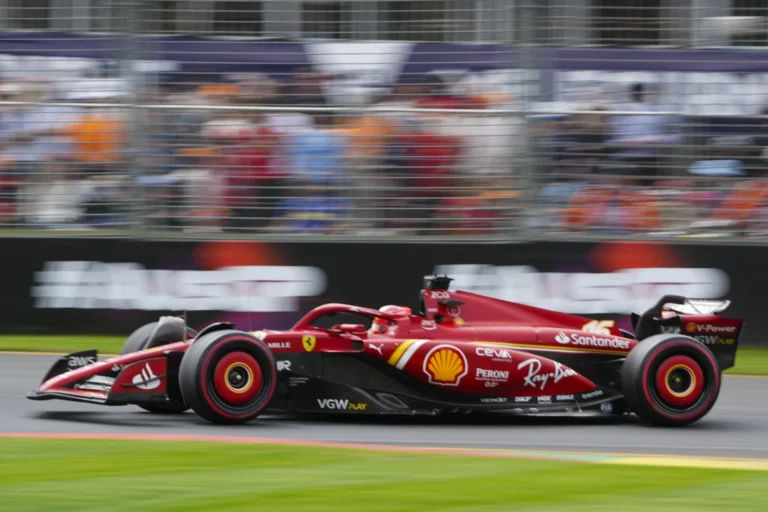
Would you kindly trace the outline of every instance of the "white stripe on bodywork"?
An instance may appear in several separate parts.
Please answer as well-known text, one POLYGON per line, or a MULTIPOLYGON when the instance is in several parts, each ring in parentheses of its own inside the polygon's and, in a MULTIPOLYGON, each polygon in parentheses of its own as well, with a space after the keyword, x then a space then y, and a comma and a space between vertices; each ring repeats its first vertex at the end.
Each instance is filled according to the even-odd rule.
POLYGON ((411 358, 416 351, 424 344, 430 340, 420 340, 413 343, 405 352, 396 365, 396 369, 397 368, 402 370, 411 358))

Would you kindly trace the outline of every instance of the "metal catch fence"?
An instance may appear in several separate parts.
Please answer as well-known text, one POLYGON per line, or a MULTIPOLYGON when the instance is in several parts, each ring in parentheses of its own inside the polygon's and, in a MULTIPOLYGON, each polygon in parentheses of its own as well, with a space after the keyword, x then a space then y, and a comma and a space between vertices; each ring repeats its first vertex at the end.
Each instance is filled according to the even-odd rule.
POLYGON ((768 239, 766 96, 768 91, 767 0, 539 0, 297 1, 0 0, 0 233, 8 235, 64 233, 129 236, 335 237, 361 239, 515 240, 548 237, 706 237, 757 242, 768 239))

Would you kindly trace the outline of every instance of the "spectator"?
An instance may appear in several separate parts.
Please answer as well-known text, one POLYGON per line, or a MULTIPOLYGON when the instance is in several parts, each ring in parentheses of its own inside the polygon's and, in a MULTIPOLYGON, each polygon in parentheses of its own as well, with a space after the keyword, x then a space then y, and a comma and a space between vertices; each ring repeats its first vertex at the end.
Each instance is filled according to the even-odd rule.
POLYGON ((90 175, 116 173, 124 170, 124 144, 127 134, 127 127, 124 117, 125 113, 116 108, 102 107, 103 102, 117 100, 126 94, 125 85, 122 81, 104 80, 95 80, 82 83, 80 88, 70 94, 69 99, 89 104, 78 120, 64 130, 73 139, 75 152, 73 156, 79 167, 80 171, 90 175))
POLYGON ((514 193, 501 187, 499 182, 491 183, 487 180, 470 175, 467 179, 462 180, 462 186, 454 187, 441 202, 436 214, 436 234, 459 235, 492 235, 503 227, 503 212, 511 211, 508 205, 504 204, 514 197, 514 193))
POLYGON ((617 115, 613 116, 609 144, 613 146, 613 157, 623 163, 630 164, 632 171, 636 172, 638 183, 648 185, 653 183, 652 179, 659 178, 664 146, 679 141, 678 135, 674 133, 674 120, 669 116, 652 113, 662 111, 662 105, 658 102, 660 95, 658 91, 648 91, 644 84, 638 83, 631 87, 631 101, 626 107, 626 111, 638 113, 617 115))
MULTIPOLYGON (((209 111, 208 118, 199 129, 203 141, 207 144, 212 144, 218 146, 226 146, 229 140, 239 136, 252 128, 249 118, 240 110, 222 109, 215 108, 209 111)), ((197 92, 201 96, 203 105, 214 107, 232 107, 238 105, 237 98, 240 89, 234 84, 202 85, 197 92)))
POLYGON ((270 131, 274 145, 270 152, 269 167, 270 175, 272 179, 266 191, 269 198, 266 202, 271 210, 271 216, 273 220, 269 223, 270 228, 274 228, 284 216, 282 209, 285 205, 284 198, 291 195, 294 183, 292 179, 293 174, 294 158, 294 149, 291 145, 295 138, 311 129, 314 121, 311 115, 295 112, 281 112, 277 113, 267 113, 263 116, 264 122, 264 128, 270 131))
POLYGON ((28 225, 33 228, 52 229, 83 227, 88 223, 85 201, 87 192, 84 180, 80 179, 69 167, 70 163, 64 160, 48 162, 41 167, 41 172, 38 180, 28 185, 26 191, 25 217, 28 225))
POLYGON ((350 198, 354 200, 355 208, 355 224, 360 228, 378 228, 379 219, 387 213, 380 210, 386 201, 384 197, 390 184, 382 165, 382 158, 386 143, 395 133, 394 124, 391 119, 368 115, 340 123, 340 128, 335 131, 346 140, 344 158, 348 174, 348 181, 350 185, 350 198))
POLYGON ((0 157, 0 226, 8 226, 17 224, 22 220, 21 205, 19 199, 19 192, 22 188, 24 183, 23 178, 9 171, 12 167, 13 163, 11 159, 6 157, 0 157))
POLYGON ((454 174, 457 160, 459 141, 453 137, 437 135, 422 122, 408 124, 396 143, 401 145, 401 154, 407 166, 407 173, 403 185, 404 196, 409 209, 407 213, 409 220, 406 224, 411 229, 421 227, 422 232, 429 233, 430 229, 429 223, 443 198, 449 195, 456 183, 454 174))
POLYGON ((593 174, 605 163, 607 154, 606 139, 606 129, 605 108, 599 105, 588 109, 594 113, 575 114, 565 121, 562 135, 559 141, 560 147, 555 156, 556 172, 575 175, 579 181, 591 180, 593 174))
POLYGON ((347 198, 343 196, 334 196, 322 193, 322 187, 310 187, 312 188, 299 189, 289 197, 282 199, 281 204, 281 218, 274 223, 281 231, 297 234, 303 233, 310 234, 332 234, 342 232, 344 222, 349 215, 350 204, 347 198))
MULTIPOLYGON (((454 114, 443 114, 435 128, 437 134, 455 138, 460 141, 460 167, 463 177, 476 177, 491 181, 509 178, 515 173, 514 162, 521 153, 525 139, 523 130, 525 121, 521 116, 515 115, 484 113, 464 113, 458 112, 454 114)), ((511 98, 500 95, 474 95, 475 109, 502 109, 511 105, 511 98)))
POLYGON ((424 94, 426 89, 420 82, 424 80, 416 76, 407 75, 402 78, 402 83, 395 84, 392 88, 392 93, 380 99, 370 110, 376 117, 385 118, 400 123, 415 119, 416 115, 409 112, 388 112, 384 109, 411 109, 416 107, 416 103, 424 94))
MULTIPOLYGON (((61 157, 71 151, 70 140, 65 134, 60 133, 63 128, 75 121, 80 113, 76 108, 42 104, 44 105, 23 105, 4 111, 2 130, 3 154, 14 161, 18 171, 26 174, 35 173, 42 162, 61 157)), ((14 94, 9 95, 8 100, 35 103, 44 103, 50 99, 49 85, 41 81, 29 81, 29 82, 13 84, 11 90, 16 89, 14 94)))
POLYGON ((273 157, 277 149, 278 134, 261 123, 262 115, 258 113, 245 113, 244 117, 248 117, 249 127, 231 140, 231 146, 225 150, 223 164, 226 168, 227 202, 231 212, 232 226, 238 228, 266 227, 275 215, 276 197, 279 192, 282 179, 277 168, 273 166, 275 161, 273 157))
POLYGON ((226 199, 226 179, 220 168, 221 157, 218 148, 200 147, 184 150, 186 167, 173 173, 171 177, 182 180, 184 193, 181 204, 184 229, 189 232, 219 232, 224 229, 229 212, 226 199))
POLYGON ((294 73, 294 81, 292 89, 288 96, 284 99, 288 104, 307 107, 327 107, 328 105, 324 89, 324 85, 328 78, 325 75, 314 70, 310 67, 298 67, 294 73))
POLYGON ((344 175, 344 163, 345 141, 343 137, 330 130, 332 124, 328 115, 316 114, 313 118, 313 127, 296 130, 287 142, 290 174, 291 195, 281 200, 282 220, 278 225, 295 231, 318 230, 331 233, 345 217, 346 200, 345 191, 348 182, 344 175))
POLYGON ((207 144, 216 148, 221 157, 216 166, 226 184, 225 194, 230 213, 230 225, 238 229, 244 229, 267 226, 275 215, 275 211, 283 183, 285 170, 280 147, 283 141, 280 133, 285 123, 295 122, 295 116, 266 115, 253 108, 265 101, 273 101, 277 90, 277 83, 265 75, 251 74, 246 76, 238 75, 239 86, 226 85, 219 87, 226 92, 215 96, 215 101, 219 104, 248 107, 241 110, 217 111, 203 127, 202 134, 207 144))
POLYGON ((312 127, 297 132, 289 143, 289 147, 292 152, 292 169, 293 177, 297 183, 319 185, 333 184, 338 185, 342 183, 344 165, 343 156, 345 148, 344 138, 331 130, 332 126, 330 116, 323 114, 314 114, 312 127))
POLYGON ((470 96, 453 92, 448 84, 436 73, 429 73, 424 76, 424 94, 416 100, 416 106, 420 108, 439 109, 448 109, 481 108, 484 106, 474 98, 470 96))
MULTIPOLYGON (((22 220, 22 215, 28 222, 33 222, 35 213, 21 202, 24 200, 35 202, 30 193, 41 182, 54 188, 43 189, 43 193, 50 194, 61 182, 50 182, 46 175, 52 167, 51 163, 60 161, 71 152, 71 139, 61 130, 76 119, 78 109, 55 105, 45 104, 51 97, 49 84, 44 81, 34 80, 3 85, 4 99, 15 101, 44 104, 6 107, 1 114, 0 137, 0 154, 3 158, 3 169, 0 174, 4 184, 6 208, 11 206, 10 198, 14 197, 13 206, 18 216, 16 220, 22 220)), ((64 215, 62 222, 72 221, 75 217, 64 215)))
POLYGON ((73 165, 72 171, 80 178, 88 180, 84 185, 87 191, 84 201, 85 216, 89 223, 98 224, 112 223, 120 215, 126 213, 121 207, 121 203, 128 202, 126 190, 119 188, 127 185, 125 156, 128 131, 126 112, 116 108, 104 106, 104 103, 118 100, 127 94, 127 83, 118 79, 96 79, 80 83, 78 89, 69 94, 69 99, 87 104, 75 121, 61 129, 59 133, 72 141, 73 153, 67 158, 73 165))

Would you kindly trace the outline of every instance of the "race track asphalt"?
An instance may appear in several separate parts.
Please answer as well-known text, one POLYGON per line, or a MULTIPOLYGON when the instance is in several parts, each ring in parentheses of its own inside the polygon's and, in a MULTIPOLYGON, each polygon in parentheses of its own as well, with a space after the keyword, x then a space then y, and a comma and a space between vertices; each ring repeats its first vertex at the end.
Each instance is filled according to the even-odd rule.
POLYGON ((218 426, 207 423, 190 411, 181 415, 167 416, 153 415, 133 406, 109 407, 60 401, 31 401, 25 398, 27 391, 37 386, 44 373, 56 359, 55 355, 0 354, 0 432, 53 433, 204 434, 315 441, 409 445, 429 447, 461 447, 477 449, 516 449, 550 451, 610 452, 632 454, 698 455, 723 457, 768 458, 768 379, 726 376, 719 400, 710 413, 698 423, 684 428, 658 428, 645 425, 633 416, 571 418, 527 417, 476 420, 468 417, 456 419, 422 418, 389 419, 373 418, 310 419, 263 416, 246 425, 218 426))

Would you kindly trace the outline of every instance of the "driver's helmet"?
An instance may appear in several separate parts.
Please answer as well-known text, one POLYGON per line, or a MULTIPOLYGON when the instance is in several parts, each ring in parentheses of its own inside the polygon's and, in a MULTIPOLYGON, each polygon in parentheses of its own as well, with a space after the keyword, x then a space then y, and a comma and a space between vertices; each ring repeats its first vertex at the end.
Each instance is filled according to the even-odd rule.
MULTIPOLYGON (((393 305, 387 305, 379 308, 379 311, 392 315, 401 316, 407 316, 411 315, 411 310, 409 307, 393 305)), ((389 320, 383 318, 375 317, 369 331, 378 334, 385 333, 389 327, 389 320)))

